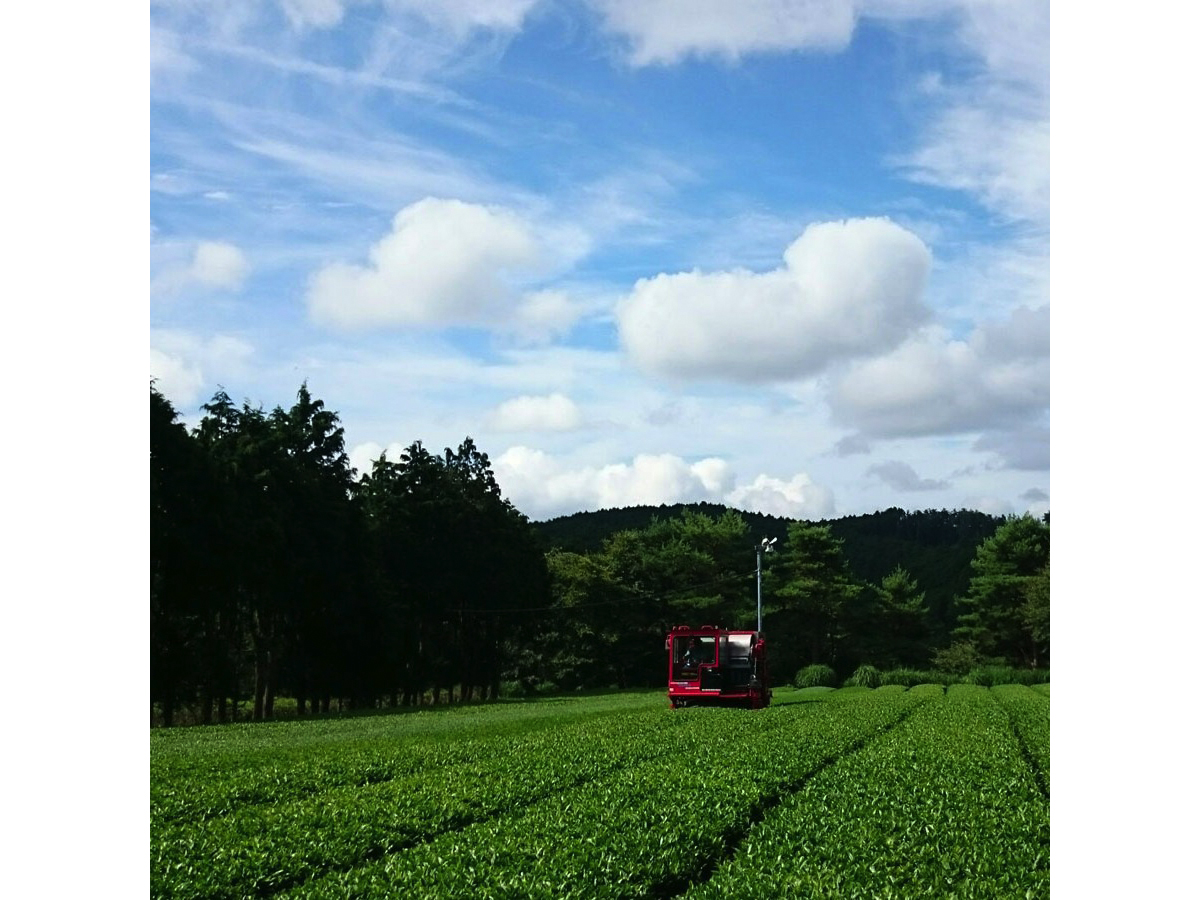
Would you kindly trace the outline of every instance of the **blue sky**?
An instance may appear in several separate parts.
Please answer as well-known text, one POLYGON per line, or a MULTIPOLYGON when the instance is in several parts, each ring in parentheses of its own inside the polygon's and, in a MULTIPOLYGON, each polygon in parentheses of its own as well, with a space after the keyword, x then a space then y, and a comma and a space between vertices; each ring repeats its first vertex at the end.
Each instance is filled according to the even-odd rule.
POLYGON ((811 520, 886 509, 971 508, 1000 514, 1049 510, 1049 11, 1047 2, 840 1, 646 2, 627 0, 271 0, 224 2, 161 0, 150 5, 150 374, 189 424, 218 387, 265 409, 290 405, 301 382, 340 414, 355 467, 420 440, 436 453, 470 435, 489 456, 506 496, 533 519, 604 507, 702 500, 811 520))

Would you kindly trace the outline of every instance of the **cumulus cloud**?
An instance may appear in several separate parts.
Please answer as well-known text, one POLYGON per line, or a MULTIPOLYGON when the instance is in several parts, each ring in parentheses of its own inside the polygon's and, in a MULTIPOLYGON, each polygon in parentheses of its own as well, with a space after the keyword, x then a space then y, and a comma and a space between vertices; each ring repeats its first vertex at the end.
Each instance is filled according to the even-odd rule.
MULTIPOLYGON (((376 442, 371 441, 355 445, 346 452, 351 466, 359 475, 370 474, 373 464, 386 449, 376 442)), ((386 448, 389 460, 396 461, 399 457, 399 449, 394 453, 391 448, 386 448)))
POLYGON ((834 499, 831 491, 814 483, 806 474, 800 473, 786 481, 762 474, 758 475, 751 484, 733 490, 726 495, 725 502, 736 508, 789 518, 815 520, 832 516, 834 511, 834 499))
POLYGON ((197 246, 192 262, 189 274, 192 279, 204 284, 232 290, 240 287, 249 271, 249 265, 243 252, 232 244, 224 242, 202 242, 197 246))
POLYGON ((164 352, 154 347, 150 347, 150 376, 157 390, 177 408, 194 406, 198 400, 200 391, 205 382, 203 374, 197 362, 164 352))
POLYGON ((575 429, 581 423, 580 411, 571 399, 559 392, 545 396, 535 396, 523 395, 506 401, 496 408, 489 417, 489 426, 496 431, 558 431, 575 429))
POLYGON ((189 259, 185 262, 178 259, 165 267, 154 280, 153 286, 156 291, 172 293, 194 285, 232 291, 239 290, 250 271, 250 265, 244 253, 236 245, 221 241, 201 241, 195 245, 189 259))
POLYGON ((202 397, 201 392, 223 378, 243 374, 246 363, 253 354, 253 347, 241 338, 225 335, 203 338, 181 331, 153 329, 150 336, 150 377, 155 380, 157 389, 181 411, 185 408, 194 407, 202 397))
POLYGON ((673 64, 688 56, 719 57, 732 62, 749 53, 803 49, 840 50, 848 44, 854 30, 856 15, 855 4, 849 0, 740 0, 735 5, 721 0, 662 0, 650 4, 644 0, 592 0, 601 15, 604 28, 628 42, 631 65, 673 64))
POLYGON ((513 317, 507 327, 510 333, 523 340, 534 343, 544 342, 565 335, 586 312, 585 305, 574 300, 562 291, 543 290, 526 293, 516 306, 513 317))
POLYGON ((813 483, 806 474, 798 474, 787 480, 759 474, 750 485, 739 487, 730 463, 714 456, 691 463, 673 454, 642 454, 630 461, 600 466, 572 467, 542 451, 523 446, 511 447, 493 463, 496 476, 506 496, 521 510, 537 520, 584 510, 706 501, 725 504, 742 509, 795 518, 821 518, 833 514, 832 492, 813 483))
POLYGON ((509 209, 428 197, 401 210, 394 218, 391 232, 370 248, 368 265, 336 263, 319 270, 311 279, 306 302, 312 317, 316 322, 341 328, 418 325, 491 324, 513 321, 523 324, 559 325, 565 318, 562 300, 535 292, 523 299, 518 286, 561 261, 561 254, 578 250, 562 246, 571 241, 537 235, 532 224, 509 209))
POLYGON ((692 464, 672 454, 637 455, 632 462, 571 469, 542 451, 522 446, 508 448, 493 464, 496 477, 506 496, 522 511, 536 519, 589 509, 616 508, 641 504, 655 505, 697 500, 716 500, 731 480, 727 463, 718 459, 706 459, 692 464))
POLYGON ((981 326, 965 341, 954 340, 931 328, 885 356, 856 364, 835 383, 829 397, 835 420, 875 437, 906 437, 1019 427, 1042 416, 1049 406, 1049 306, 1037 310, 1017 309, 1006 322, 981 326))
POLYGON ((867 473, 876 476, 894 490, 904 492, 914 492, 938 490, 944 489, 950 486, 949 481, 921 478, 912 466, 901 461, 892 460, 870 466, 867 473))
POLYGON ((681 378, 720 379, 753 382, 811 376, 835 361, 888 351, 902 341, 931 314, 922 299, 932 254, 916 235, 882 217, 813 224, 784 252, 784 267, 763 274, 740 270, 707 274, 698 272, 659 275, 638 281, 630 294, 617 303, 617 317, 622 343, 635 363, 648 371, 681 378))

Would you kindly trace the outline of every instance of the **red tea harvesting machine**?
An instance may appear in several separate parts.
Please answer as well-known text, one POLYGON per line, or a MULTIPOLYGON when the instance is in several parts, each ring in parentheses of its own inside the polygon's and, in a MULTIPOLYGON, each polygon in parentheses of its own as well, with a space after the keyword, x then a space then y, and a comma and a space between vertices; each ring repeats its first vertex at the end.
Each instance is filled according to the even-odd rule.
POLYGON ((727 629, 712 625, 693 626, 679 625, 670 631, 666 639, 668 662, 668 695, 672 708, 697 705, 734 706, 756 709, 768 706, 771 699, 764 639, 760 631, 727 629))

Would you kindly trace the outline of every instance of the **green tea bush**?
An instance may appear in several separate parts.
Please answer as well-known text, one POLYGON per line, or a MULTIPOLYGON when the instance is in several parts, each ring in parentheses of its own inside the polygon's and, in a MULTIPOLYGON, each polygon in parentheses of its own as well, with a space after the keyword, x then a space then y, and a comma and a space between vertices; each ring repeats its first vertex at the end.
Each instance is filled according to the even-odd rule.
POLYGON ((844 686, 851 687, 861 687, 876 688, 880 686, 881 682, 881 674, 874 666, 868 665, 861 665, 846 681, 844 686))
POLYGON ((945 684, 953 683, 956 679, 952 676, 943 672, 905 668, 898 668, 886 671, 880 674, 880 685, 902 685, 907 688, 913 687, 920 684, 945 684))
POLYGON ((820 664, 807 666, 799 670, 794 679, 794 686, 798 688, 821 687, 837 687, 836 673, 831 666, 820 664))
MULTIPOLYGON (((729 857, 704 881, 695 881, 681 896, 682 900, 721 900, 750 893, 757 897, 986 898, 1050 898, 1049 799, 1028 762, 1005 709, 983 688, 960 684, 946 691, 930 685, 898 693, 862 691, 836 701, 855 704, 894 698, 918 701, 904 721, 826 766, 764 813, 729 857)), ((1048 706, 1024 688, 1007 699, 1032 729, 1048 729, 1048 706)))
POLYGON ((1007 684, 1030 685, 1049 682, 1049 670, 1041 669, 1029 669, 990 665, 976 667, 969 672, 964 680, 968 683, 988 687, 1007 684))

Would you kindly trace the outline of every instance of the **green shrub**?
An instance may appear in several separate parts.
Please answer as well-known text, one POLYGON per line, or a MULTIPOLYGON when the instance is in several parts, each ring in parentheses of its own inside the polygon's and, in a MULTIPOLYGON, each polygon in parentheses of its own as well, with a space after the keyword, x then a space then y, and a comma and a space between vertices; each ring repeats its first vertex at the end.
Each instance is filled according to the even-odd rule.
POLYGON ((933 655, 933 667, 953 675, 965 675, 973 669, 977 669, 984 664, 983 656, 973 643, 966 641, 956 641, 948 647, 938 651, 933 655))
POLYGON ((527 696, 527 692, 523 683, 519 680, 506 680, 501 682, 499 694, 500 698, 505 699, 519 699, 527 696))
POLYGON ((807 666, 798 671, 793 682, 796 688, 823 687, 836 687, 836 673, 830 666, 821 664, 807 666))
POLYGON ((845 683, 846 687, 859 687, 876 688, 880 686, 881 682, 881 674, 874 666, 868 665, 862 665, 855 671, 845 683))

